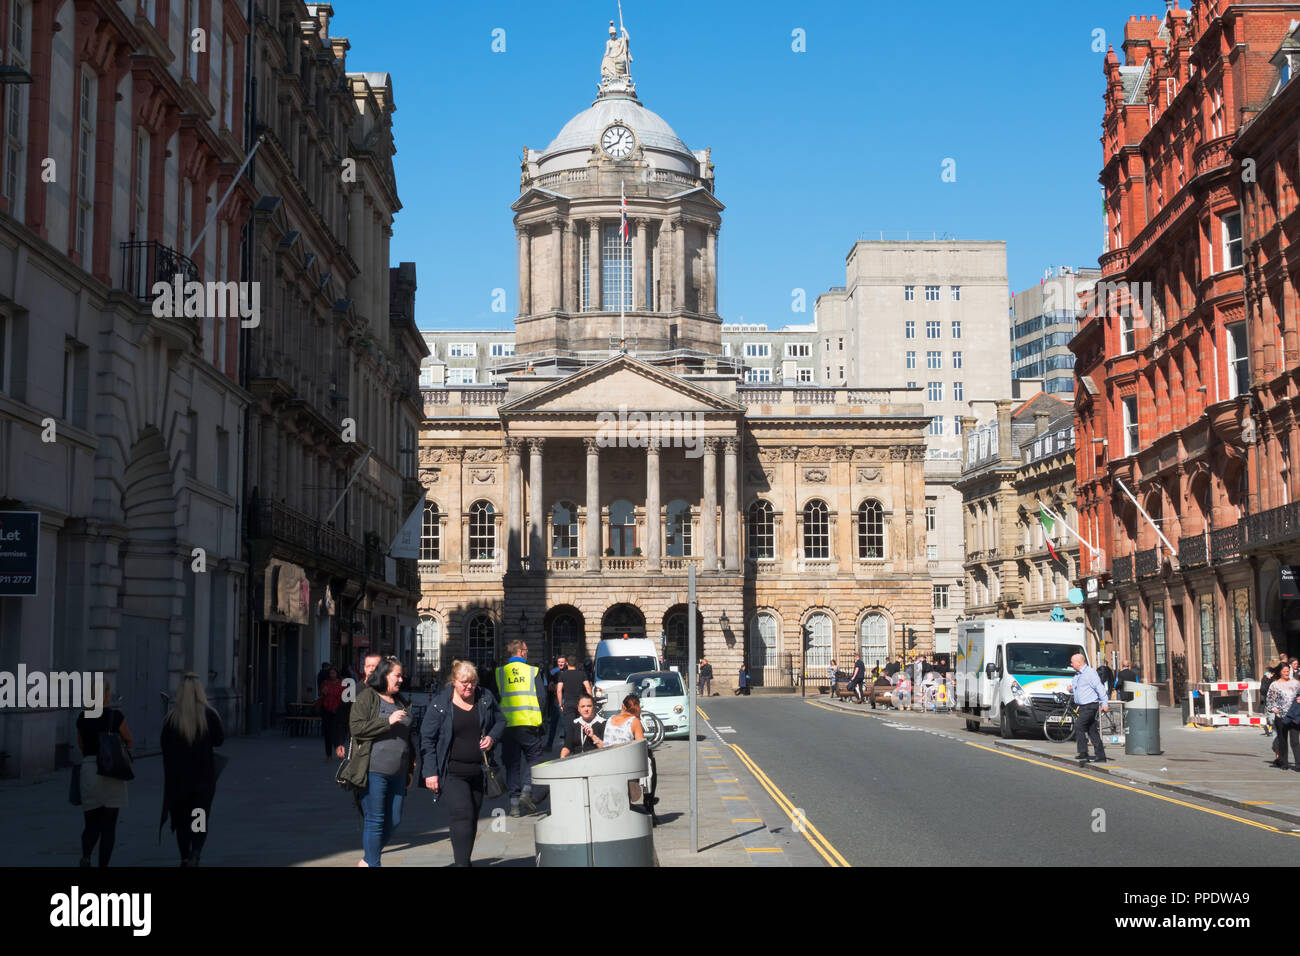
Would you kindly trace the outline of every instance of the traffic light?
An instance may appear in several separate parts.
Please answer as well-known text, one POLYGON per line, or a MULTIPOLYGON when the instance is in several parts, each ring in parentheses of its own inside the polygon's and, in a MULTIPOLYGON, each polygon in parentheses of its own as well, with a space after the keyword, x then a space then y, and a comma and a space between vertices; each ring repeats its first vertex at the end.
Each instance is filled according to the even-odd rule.
POLYGON ((916 645, 915 629, 912 627, 905 627, 906 639, 906 649, 910 651, 914 650, 916 645))

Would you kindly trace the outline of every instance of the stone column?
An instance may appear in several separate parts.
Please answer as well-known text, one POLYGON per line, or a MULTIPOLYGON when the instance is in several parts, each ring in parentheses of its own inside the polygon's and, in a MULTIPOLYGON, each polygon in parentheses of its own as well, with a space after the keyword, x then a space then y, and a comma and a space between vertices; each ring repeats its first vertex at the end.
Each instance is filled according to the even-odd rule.
POLYGON ((707 232, 707 255, 705 267, 706 275, 706 296, 703 311, 715 314, 717 313, 717 289, 718 285, 717 268, 717 227, 708 227, 707 232))
POLYGON ((519 316, 531 314, 531 265, 529 228, 525 226, 516 231, 519 242, 519 316))
POLYGON ((580 264, 578 252, 577 222, 570 221, 566 223, 564 238, 564 260, 565 264, 563 310, 567 312, 576 312, 579 307, 580 264))
POLYGON ((673 266, 674 270, 673 309, 678 310, 683 310, 687 308, 686 293, 686 235, 685 228, 686 224, 684 220, 675 220, 674 228, 673 266))
POLYGON ((652 438, 648 444, 646 456, 647 464, 646 481, 647 485, 646 506, 646 523, 647 529, 645 553, 647 558, 647 570, 661 570, 661 552, 662 530, 660 481, 660 451, 658 438, 652 438))
POLYGON ((717 454, 719 439, 715 437, 704 438, 703 473, 703 489, 701 509, 701 531, 703 558, 702 570, 706 572, 717 571, 717 454))
POLYGON ((739 438, 727 438, 723 441, 724 451, 724 504, 723 519, 724 541, 724 569, 733 573, 740 570, 739 553, 738 508, 739 504, 738 471, 739 438))
POLYGON ((589 276, 589 309, 595 311, 602 311, 602 287, 600 237, 600 219, 588 219, 589 238, 588 242, 589 262, 588 272, 589 276))
POLYGON ((517 571, 521 570, 523 500, 522 489, 522 465, 521 460, 524 443, 523 438, 511 437, 506 440, 508 458, 507 545, 508 571, 517 571))
POLYGON ((530 454, 529 489, 529 545, 530 567, 536 569, 545 568, 545 523, 543 489, 543 450, 546 439, 539 437, 529 437, 528 442, 530 454))
POLYGON ((563 242, 564 220, 557 217, 550 220, 551 232, 551 249, 552 267, 550 297, 550 309, 557 311, 562 310, 563 278, 563 242))
POLYGON ((632 310, 639 310, 646 309, 646 282, 647 278, 645 266, 646 254, 645 248, 646 234, 646 220, 642 218, 637 218, 632 221, 633 229, 631 261, 632 261, 633 293, 632 310))
POLYGON ((586 542, 587 571, 600 572, 602 528, 600 494, 600 446, 597 438, 584 438, 584 444, 586 451, 586 479, 587 503, 586 542))

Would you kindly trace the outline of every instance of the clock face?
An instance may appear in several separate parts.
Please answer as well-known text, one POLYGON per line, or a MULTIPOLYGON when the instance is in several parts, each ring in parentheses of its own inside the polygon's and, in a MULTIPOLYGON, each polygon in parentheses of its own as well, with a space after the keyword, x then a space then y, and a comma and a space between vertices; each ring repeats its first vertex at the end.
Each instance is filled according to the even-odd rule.
POLYGON ((618 159, 626 157, 632 150, 635 144, 635 139, 631 130, 625 126, 619 125, 614 125, 607 128, 602 135, 601 142, 602 147, 607 154, 613 158, 618 159))

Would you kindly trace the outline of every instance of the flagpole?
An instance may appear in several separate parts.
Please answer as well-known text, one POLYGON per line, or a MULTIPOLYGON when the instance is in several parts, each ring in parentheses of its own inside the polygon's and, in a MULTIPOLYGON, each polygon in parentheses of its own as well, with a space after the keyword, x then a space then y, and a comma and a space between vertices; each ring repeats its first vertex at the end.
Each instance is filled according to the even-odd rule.
MULTIPOLYGON (((627 228, 626 203, 624 183, 621 179, 621 227, 620 232, 622 280, 620 284, 620 350, 626 353, 625 318, 626 287, 628 267, 626 259, 628 232, 627 228)), ((620 21, 621 19, 621 3, 620 5, 620 21)))
POLYGON ((1094 546, 1085 539, 1061 517, 1041 502, 1037 501, 1041 509, 1055 521, 1059 523, 1073 534, 1079 542, 1089 549, 1092 554, 1096 555, 1100 553, 1100 549, 1094 546))
POLYGON ((1151 526, 1161 541, 1173 556, 1178 552, 1173 547, 1155 522, 1141 506, 1135 497, 1118 476, 1113 478, 1113 480, 1133 503, 1135 507, 1151 526))

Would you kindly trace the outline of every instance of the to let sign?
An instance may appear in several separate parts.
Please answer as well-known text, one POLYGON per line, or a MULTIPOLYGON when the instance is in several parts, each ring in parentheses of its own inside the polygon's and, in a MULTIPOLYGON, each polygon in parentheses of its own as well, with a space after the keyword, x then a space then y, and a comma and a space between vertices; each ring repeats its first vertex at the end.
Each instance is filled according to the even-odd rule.
POLYGON ((22 511, 0 511, 0 596, 35 596, 37 592, 39 533, 39 513, 22 511))

